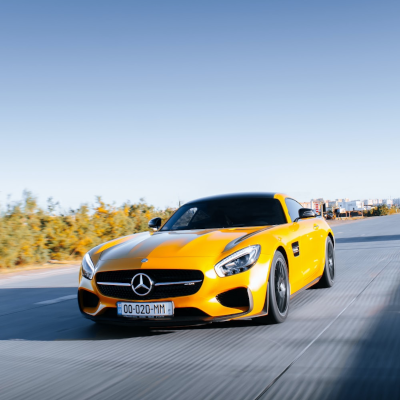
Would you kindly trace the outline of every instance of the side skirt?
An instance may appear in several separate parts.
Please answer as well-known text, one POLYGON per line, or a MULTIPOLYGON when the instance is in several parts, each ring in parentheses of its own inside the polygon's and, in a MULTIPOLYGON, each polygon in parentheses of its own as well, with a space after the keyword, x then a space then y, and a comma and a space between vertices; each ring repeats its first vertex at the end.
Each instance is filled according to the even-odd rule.
POLYGON ((307 285, 304 287, 300 289, 296 292, 290 296, 290 300, 291 299, 300 293, 306 290, 317 283, 320 279, 321 279, 322 275, 315 279, 307 285))

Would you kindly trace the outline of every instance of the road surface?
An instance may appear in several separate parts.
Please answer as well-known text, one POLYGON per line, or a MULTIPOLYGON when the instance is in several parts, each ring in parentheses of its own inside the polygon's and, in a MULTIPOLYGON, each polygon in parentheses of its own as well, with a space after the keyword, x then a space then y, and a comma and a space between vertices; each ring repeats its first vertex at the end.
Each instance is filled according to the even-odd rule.
POLYGON ((288 321, 279 325, 259 325, 256 320, 215 324, 197 328, 151 330, 114 327, 101 327, 81 317, 76 303, 78 267, 26 273, 20 276, 0 276, 0 396, 2 400, 17 399, 233 399, 400 399, 400 216, 394 215, 334 226, 336 240, 337 280, 332 289, 309 289, 292 299, 288 321))

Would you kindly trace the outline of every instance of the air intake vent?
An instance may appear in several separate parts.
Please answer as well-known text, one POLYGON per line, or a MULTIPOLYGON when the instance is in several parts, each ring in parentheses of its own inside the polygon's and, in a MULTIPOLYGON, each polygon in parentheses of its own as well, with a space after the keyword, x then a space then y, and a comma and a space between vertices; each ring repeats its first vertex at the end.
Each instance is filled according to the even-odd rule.
POLYGON ((249 299, 248 294, 246 288, 237 288, 220 294, 216 297, 220 304, 226 307, 236 308, 238 307, 242 308, 245 307, 249 308, 249 299))
POLYGON ((99 298, 93 293, 89 292, 85 290, 80 290, 79 296, 80 298, 81 304, 83 308, 90 308, 97 307, 97 306, 99 302, 99 298))

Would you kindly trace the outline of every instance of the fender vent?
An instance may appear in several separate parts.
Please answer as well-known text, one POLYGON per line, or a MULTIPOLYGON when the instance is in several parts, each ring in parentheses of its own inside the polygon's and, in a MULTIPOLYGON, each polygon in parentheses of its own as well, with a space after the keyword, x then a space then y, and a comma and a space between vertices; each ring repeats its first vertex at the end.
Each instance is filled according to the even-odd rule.
POLYGON ((293 243, 292 244, 292 248, 294 256, 296 257, 300 255, 299 244, 297 241, 293 243))
POLYGON ((222 293, 216 296, 216 297, 220 304, 226 307, 233 307, 231 308, 240 307, 250 307, 248 293, 246 288, 238 288, 231 290, 222 293))

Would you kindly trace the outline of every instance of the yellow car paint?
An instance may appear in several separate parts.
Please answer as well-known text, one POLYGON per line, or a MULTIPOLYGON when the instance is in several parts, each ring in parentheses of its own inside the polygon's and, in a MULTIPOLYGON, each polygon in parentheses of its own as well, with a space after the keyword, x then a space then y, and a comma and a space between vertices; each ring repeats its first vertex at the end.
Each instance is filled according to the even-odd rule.
MULTIPOLYGON (((325 264, 325 244, 329 234, 333 239, 333 231, 322 217, 318 217, 292 221, 285 202, 287 195, 275 193, 274 198, 279 200, 288 222, 283 225, 198 230, 191 232, 186 231, 146 232, 131 235, 117 239, 92 249, 89 254, 96 268, 96 272, 150 269, 191 269, 203 271, 204 280, 198 292, 192 295, 154 300, 151 301, 173 301, 175 309, 195 307, 213 318, 231 319, 255 317, 267 314, 266 302, 270 265, 277 250, 283 252, 288 264, 290 291, 292 296, 318 280, 323 273, 325 264), (221 278, 216 274, 214 267, 219 261, 241 249, 252 245, 261 245, 261 254, 255 265, 245 272, 221 278), (236 288, 247 288, 251 299, 251 305, 249 309, 225 307, 217 299, 218 294, 236 288), (296 258, 292 246, 294 242, 299 242, 300 254, 296 258), (246 235, 250 235, 232 247, 228 246, 246 235)), ((90 317, 99 317, 110 309, 116 309, 118 301, 125 300, 105 296, 100 292, 95 279, 89 280, 79 273, 79 293, 86 291, 94 294, 100 299, 97 307, 85 307, 80 298, 80 307, 83 314, 90 317)), ((134 300, 134 302, 148 301, 150 300, 134 300)))

